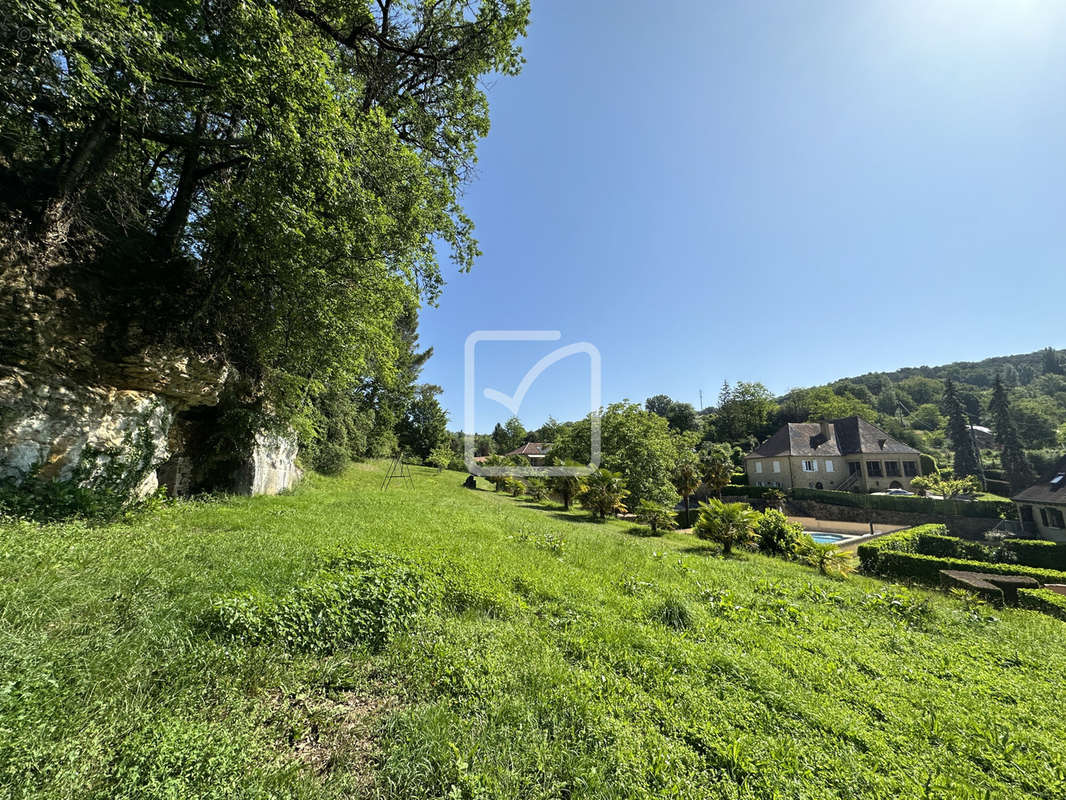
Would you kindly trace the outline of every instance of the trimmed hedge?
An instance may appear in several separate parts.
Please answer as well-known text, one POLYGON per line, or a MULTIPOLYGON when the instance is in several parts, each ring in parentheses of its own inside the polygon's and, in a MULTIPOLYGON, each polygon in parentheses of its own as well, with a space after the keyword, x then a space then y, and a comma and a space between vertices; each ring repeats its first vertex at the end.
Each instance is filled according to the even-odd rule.
POLYGON ((1066 571, 1066 543, 1062 543, 1043 540, 1032 540, 1015 539, 1004 541, 1002 548, 1013 556, 1018 563, 1041 568, 1066 571))
POLYGON ((861 567, 864 572, 876 574, 878 570, 878 564, 882 551, 917 553, 920 535, 942 535, 946 533, 946 526, 939 524, 926 524, 884 535, 860 545, 857 549, 861 567))
POLYGON ((997 546, 946 535, 945 526, 938 524, 927 524, 883 536, 859 546, 858 551, 864 569, 873 568, 879 550, 889 550, 952 559, 960 559, 1015 567, 1019 566, 1066 572, 1066 544, 1042 540, 1007 540, 997 546))
POLYGON ((811 500, 836 505, 879 510, 922 513, 932 516, 959 516, 986 518, 998 518, 1004 514, 1009 516, 1014 514, 1013 504, 1007 501, 981 500, 974 501, 952 500, 938 500, 926 497, 895 495, 869 495, 857 493, 801 488, 792 489, 792 497, 798 500, 811 500))
POLYGON ((956 570, 988 573, 1004 575, 1022 575, 1034 578, 1040 583, 1066 583, 1066 572, 1038 568, 1015 564, 992 563, 972 560, 948 558, 896 551, 880 551, 873 570, 881 576, 897 578, 907 578, 930 584, 940 583, 939 570, 956 570))
POLYGON ((996 550, 982 544, 947 536, 945 526, 937 524, 926 524, 879 537, 858 547, 858 554, 862 570, 867 573, 900 578, 910 578, 928 583, 939 583, 939 570, 947 569, 1008 575, 1024 575, 1035 578, 1041 583, 1066 583, 1066 571, 1024 563, 1023 555, 1038 554, 1033 558, 1043 558, 1043 563, 1051 563, 1057 553, 1066 552, 1066 545, 1062 551, 1045 546, 1057 544, 1027 540, 1013 540, 1009 545, 1019 545, 1016 554, 1019 564, 990 561, 996 550))
POLYGON ((728 485, 722 488, 722 497, 742 497, 761 498, 771 491, 784 491, 775 487, 757 486, 744 486, 728 485))
POLYGON ((1018 594, 1020 607, 1038 611, 1066 621, 1066 596, 1057 593, 1046 589, 1019 589, 1018 594))

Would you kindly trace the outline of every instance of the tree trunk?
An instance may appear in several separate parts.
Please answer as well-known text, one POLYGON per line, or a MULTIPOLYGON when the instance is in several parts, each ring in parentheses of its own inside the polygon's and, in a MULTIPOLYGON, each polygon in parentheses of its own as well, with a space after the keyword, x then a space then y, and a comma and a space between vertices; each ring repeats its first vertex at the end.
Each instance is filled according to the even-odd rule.
POLYGON ((38 220, 39 237, 43 241, 64 239, 71 221, 68 216, 71 204, 77 195, 106 164, 117 142, 117 132, 109 117, 101 111, 88 127, 68 158, 58 169, 53 193, 43 202, 38 220))
POLYGON ((690 518, 690 508, 689 504, 690 500, 690 497, 687 493, 684 498, 685 518, 685 527, 687 528, 691 527, 690 518))
MULTIPOLYGON (((161 252, 167 258, 175 253, 188 220, 198 183, 198 178, 200 146, 190 144, 185 152, 178 183, 171 207, 157 234, 157 239, 161 252)), ((195 139, 201 139, 206 125, 206 113, 201 110, 197 115, 193 134, 195 139)))

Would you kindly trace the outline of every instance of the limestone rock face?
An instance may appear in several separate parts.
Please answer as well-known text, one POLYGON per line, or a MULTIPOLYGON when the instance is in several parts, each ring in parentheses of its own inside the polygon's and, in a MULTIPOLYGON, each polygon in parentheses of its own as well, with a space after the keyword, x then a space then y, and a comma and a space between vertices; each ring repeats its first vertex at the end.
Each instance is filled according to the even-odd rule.
POLYGON ((253 495, 266 494, 271 495, 293 488, 302 476, 302 472, 296 465, 297 445, 294 436, 260 432, 256 435, 252 450, 236 473, 233 488, 236 493, 253 495))
POLYGON ((14 370, 0 380, 0 479, 20 483, 35 472, 42 479, 74 482, 80 485, 123 492, 136 497, 143 497, 157 489, 156 466, 168 458, 167 437, 173 417, 174 402, 152 393, 116 389, 112 387, 78 387, 56 382, 38 382, 22 371, 14 370))
POLYGON ((221 489, 244 494, 272 494, 292 488, 302 475, 295 462, 297 451, 295 436, 260 433, 242 451, 207 462, 202 444, 211 432, 211 419, 190 422, 203 408, 216 405, 229 370, 211 358, 148 352, 104 367, 108 384, 87 386, 10 367, 0 371, 0 480, 19 484, 33 475, 45 480, 70 481, 77 485, 138 498, 152 494, 162 482, 173 497, 205 489, 221 489))

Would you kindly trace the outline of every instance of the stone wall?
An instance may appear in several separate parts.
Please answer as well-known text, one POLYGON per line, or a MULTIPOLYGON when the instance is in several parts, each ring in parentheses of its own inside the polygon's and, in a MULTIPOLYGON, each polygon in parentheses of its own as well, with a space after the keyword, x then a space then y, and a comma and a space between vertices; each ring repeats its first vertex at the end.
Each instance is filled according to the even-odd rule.
POLYGON ((912 526, 930 523, 946 523, 952 534, 966 538, 978 537, 995 526, 998 519, 955 516, 944 518, 921 513, 874 509, 870 510, 847 506, 835 505, 809 500, 800 500, 790 499, 788 505, 802 515, 826 520, 856 522, 870 522, 872 512, 872 521, 877 523, 912 526))
POLYGON ((293 488, 303 475, 295 463, 297 448, 295 437, 261 433, 257 434, 250 454, 244 458, 243 462, 235 474, 233 490, 237 493, 254 495, 265 494, 271 495, 293 488))

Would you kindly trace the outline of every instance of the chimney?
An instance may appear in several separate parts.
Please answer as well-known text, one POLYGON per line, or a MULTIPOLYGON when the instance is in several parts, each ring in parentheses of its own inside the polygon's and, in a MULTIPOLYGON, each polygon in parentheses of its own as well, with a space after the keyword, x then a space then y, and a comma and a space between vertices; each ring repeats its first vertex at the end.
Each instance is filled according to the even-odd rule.
POLYGON ((821 436, 824 441, 829 441, 832 437, 833 430, 830 422, 824 420, 819 423, 821 436))

